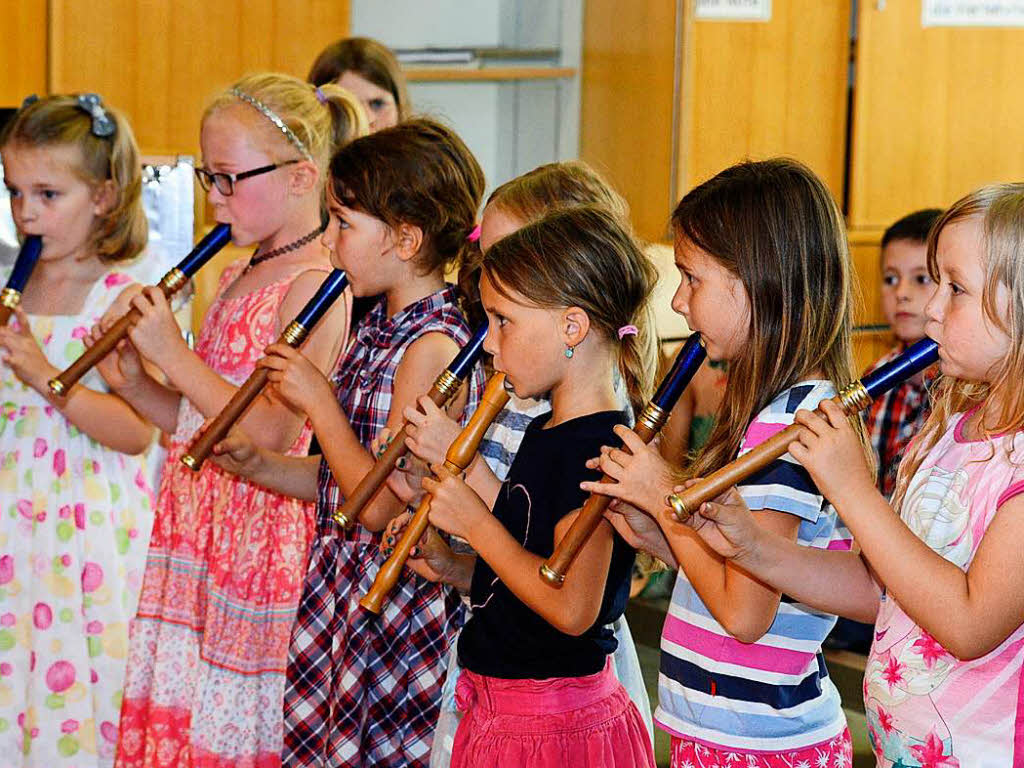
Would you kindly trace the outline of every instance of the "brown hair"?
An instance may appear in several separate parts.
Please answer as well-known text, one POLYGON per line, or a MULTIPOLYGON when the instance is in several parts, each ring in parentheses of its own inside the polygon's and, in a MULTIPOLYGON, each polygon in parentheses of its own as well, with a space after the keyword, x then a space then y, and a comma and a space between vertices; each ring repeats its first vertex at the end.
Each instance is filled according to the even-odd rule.
POLYGON ((97 136, 92 133, 93 121, 92 115, 79 105, 78 94, 47 96, 21 108, 5 127, 0 139, 0 146, 17 145, 33 148, 52 146, 76 146, 82 161, 72 171, 90 186, 98 186, 109 180, 113 183, 115 198, 111 211, 97 218, 90 244, 100 258, 107 261, 128 260, 138 255, 145 247, 148 237, 148 225, 142 205, 141 163, 135 139, 127 119, 120 111, 103 104, 102 108, 114 124, 114 133, 109 136, 97 136))
POLYGON ((482 169, 462 140, 452 129, 432 120, 419 117, 355 140, 336 153, 330 165, 332 190, 335 198, 348 207, 367 213, 393 228, 404 222, 420 228, 424 236, 424 245, 417 257, 418 266, 426 273, 442 270, 450 264, 465 264, 475 247, 467 238, 473 230, 485 183, 482 169))
POLYGON ((347 71, 351 71, 391 94, 395 102, 400 121, 410 117, 411 105, 407 90, 406 79, 394 54, 390 49, 374 39, 362 37, 352 37, 342 39, 329 45, 318 55, 306 79, 314 85, 323 85, 337 81, 347 71))
POLYGON ((577 206, 554 211, 508 235, 494 244, 482 258, 482 268, 498 289, 511 289, 543 308, 577 306, 585 310, 595 331, 618 347, 618 364, 634 414, 639 412, 651 394, 656 361, 647 351, 652 332, 647 305, 657 279, 656 270, 629 233, 610 212, 595 206, 577 206), (639 333, 618 339, 618 330, 625 325, 635 325, 639 333))
POLYGON ((734 459, 750 422, 771 400, 812 372, 818 371, 838 388, 855 378, 852 350, 852 268, 843 219, 827 188, 810 169, 794 160, 779 158, 734 165, 689 192, 676 207, 671 218, 676 239, 685 238, 707 253, 741 281, 750 303, 749 339, 738 359, 729 361, 729 383, 709 440, 687 470, 692 477, 707 474, 734 459))
POLYGON ((930 395, 932 412, 899 469, 893 507, 899 511, 909 483, 928 451, 947 429, 950 417, 979 405, 986 436, 991 440, 995 435, 1006 434, 1004 449, 1012 450, 1014 435, 1024 427, 1024 390, 1019 385, 1024 373, 1024 233, 1024 183, 1008 183, 985 186, 970 193, 956 202, 938 218, 928 235, 928 268, 933 281, 939 282, 937 247, 943 229, 954 223, 972 220, 980 222, 983 234, 982 252, 978 254, 985 272, 982 303, 987 320, 1010 337, 1010 352, 995 370, 993 383, 962 380, 945 376, 939 378, 930 395), (995 304, 999 284, 1006 287, 1010 301, 1009 312, 1003 317, 995 304), (1005 393, 997 413, 988 413, 993 407, 989 395, 996 390, 1005 393), (994 417, 988 424, 985 416, 994 417))
POLYGON ((351 93, 337 85, 325 85, 320 88, 324 102, 316 94, 316 87, 293 76, 276 73, 258 73, 245 76, 216 97, 207 107, 202 118, 204 122, 214 113, 231 106, 242 105, 252 114, 250 124, 260 131, 276 154, 281 153, 277 160, 283 160, 287 156, 280 150, 287 150, 289 156, 300 150, 291 141, 269 118, 236 95, 236 90, 259 101, 274 113, 303 145, 321 172, 321 184, 326 180, 326 172, 331 156, 336 149, 368 131, 368 121, 361 104, 351 93))

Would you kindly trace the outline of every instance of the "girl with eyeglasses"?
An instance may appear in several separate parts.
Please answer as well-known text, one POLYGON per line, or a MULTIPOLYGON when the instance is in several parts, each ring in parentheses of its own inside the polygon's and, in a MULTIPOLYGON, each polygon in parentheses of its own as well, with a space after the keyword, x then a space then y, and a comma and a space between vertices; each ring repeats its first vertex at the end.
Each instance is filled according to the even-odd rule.
MULTIPOLYGON (((132 622, 117 761, 120 766, 160 764, 276 765, 283 745, 282 702, 289 633, 294 620, 313 531, 313 505, 264 488, 208 462, 195 474, 179 461, 203 421, 217 414, 252 371, 265 349, 311 297, 330 268, 321 209, 328 162, 332 151, 368 129, 359 103, 338 86, 316 87, 286 75, 261 74, 245 77, 214 100, 201 118, 203 167, 196 170, 219 222, 230 223, 235 245, 256 247, 251 257, 227 266, 193 352, 186 345, 160 290, 128 292, 107 317, 117 318, 129 302, 143 314, 126 343, 102 367, 117 392, 172 437, 157 499, 156 517, 137 619, 132 622), (161 371, 166 382, 153 378, 142 365, 143 360, 161 371)), ((238 424, 262 447, 296 456, 305 455, 312 432, 305 415, 275 397, 256 401, 238 424)), ((303 346, 304 355, 321 371, 331 370, 346 336, 351 300, 346 295, 321 321, 303 346)))

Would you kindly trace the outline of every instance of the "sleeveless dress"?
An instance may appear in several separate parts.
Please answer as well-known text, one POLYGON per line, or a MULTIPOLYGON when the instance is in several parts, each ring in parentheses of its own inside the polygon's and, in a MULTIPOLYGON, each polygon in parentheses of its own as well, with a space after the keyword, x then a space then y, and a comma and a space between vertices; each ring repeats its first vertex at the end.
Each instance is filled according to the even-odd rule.
MULTIPOLYGON (((97 443, 73 426, 41 395, 17 379, 10 368, 0 362, 0 761, 4 766, 75 767, 109 766, 113 762, 130 621, 135 613, 152 522, 151 491, 143 457, 125 455, 97 443)), ((49 362, 63 370, 85 350, 82 339, 131 279, 118 267, 101 277, 90 290, 79 314, 29 317, 31 329, 49 362)), ((85 387, 106 392, 102 377, 93 369, 81 380, 85 387)), ((6 282, 8 269, 0 270, 0 282, 6 282)))
MULTIPOLYGON (((314 505, 269 490, 207 463, 195 474, 179 461, 205 419, 184 396, 161 479, 155 522, 137 619, 133 621, 117 765, 122 766, 278 766, 283 736, 282 703, 289 638, 297 607, 314 525, 314 505)), ((225 298, 224 291, 238 278, 245 263, 239 260, 225 270, 195 348, 207 366, 236 386, 251 374, 265 347, 280 335, 279 308, 297 274, 239 297, 225 298)), ((306 423, 287 455, 305 455, 313 431, 306 423)))

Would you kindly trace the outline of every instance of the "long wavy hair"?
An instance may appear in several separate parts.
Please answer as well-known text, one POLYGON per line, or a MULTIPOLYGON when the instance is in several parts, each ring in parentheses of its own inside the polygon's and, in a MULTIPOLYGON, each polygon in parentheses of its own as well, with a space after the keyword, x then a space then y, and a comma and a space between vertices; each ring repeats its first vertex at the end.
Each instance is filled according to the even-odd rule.
POLYGON ((982 302, 986 319, 1010 337, 1010 353, 996 366, 991 383, 965 380, 942 376, 935 384, 930 395, 932 412, 899 468, 892 506, 899 511, 910 481, 928 452, 945 432, 952 417, 977 406, 981 409, 981 419, 987 439, 994 441, 997 435, 1006 434, 1002 446, 1008 453, 1012 451, 1014 434, 1024 428, 1024 389, 1020 384, 1024 377, 1024 182, 986 186, 970 193, 953 204, 936 222, 929 233, 927 254, 929 274, 938 283, 937 248, 942 231, 953 223, 972 220, 981 222, 983 237, 982 251, 977 255, 982 261, 985 273, 982 302), (996 305, 997 288, 1001 285, 1006 288, 1010 301, 1009 311, 1004 315, 996 305), (992 392, 999 392, 1000 398, 990 398, 992 392))
POLYGON ((855 378, 852 344, 852 266, 842 215, 826 187, 810 169, 794 160, 779 158, 734 165, 687 193, 671 215, 675 238, 685 238, 706 252, 740 280, 751 304, 747 342, 738 359, 729 361, 728 385, 709 440, 687 468, 686 476, 702 476, 734 460, 748 425, 777 395, 816 371, 839 388, 855 378))

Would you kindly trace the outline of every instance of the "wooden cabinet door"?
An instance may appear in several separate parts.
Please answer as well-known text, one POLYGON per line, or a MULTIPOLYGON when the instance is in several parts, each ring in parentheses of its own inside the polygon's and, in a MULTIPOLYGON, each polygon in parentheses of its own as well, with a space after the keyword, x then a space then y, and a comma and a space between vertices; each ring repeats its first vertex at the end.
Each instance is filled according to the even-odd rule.
POLYGON ((772 3, 772 18, 767 22, 695 20, 684 57, 683 116, 677 186, 681 194, 737 161, 787 155, 808 164, 825 182, 837 200, 842 199, 844 177, 851 0, 786 0, 772 3))
POLYGON ((349 0, 220 0, 211 3, 200 0, 91 0, 50 0, 50 91, 57 92, 86 90, 98 92, 111 104, 127 112, 142 151, 149 153, 198 153, 199 122, 206 103, 222 89, 248 72, 273 70, 304 78, 316 55, 326 44, 347 35, 350 24, 349 0))
POLYGON ((585 0, 581 84, 580 157, 601 171, 630 204, 633 223, 639 236, 652 241, 665 240, 672 206, 673 144, 676 75, 677 19, 675 3, 664 0, 585 0))
POLYGON ((1024 179, 1024 28, 922 27, 922 0, 861 0, 859 10, 849 220, 852 228, 883 228, 910 211, 926 207, 945 207, 981 184, 1024 179))
POLYGON ((18 107, 26 96, 32 93, 42 96, 46 91, 47 17, 47 0, 4 0, 2 21, 3 29, 0 53, 0 107, 18 107))

